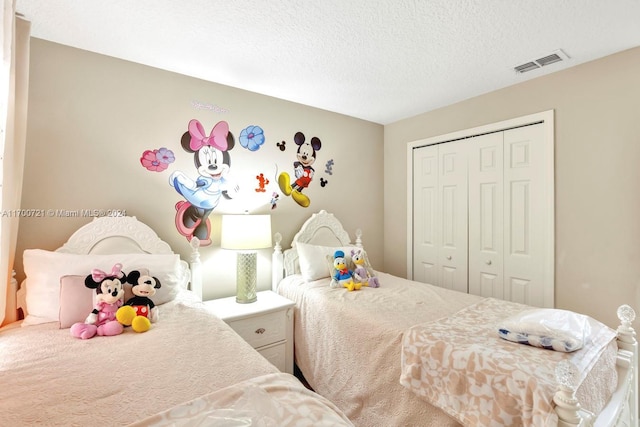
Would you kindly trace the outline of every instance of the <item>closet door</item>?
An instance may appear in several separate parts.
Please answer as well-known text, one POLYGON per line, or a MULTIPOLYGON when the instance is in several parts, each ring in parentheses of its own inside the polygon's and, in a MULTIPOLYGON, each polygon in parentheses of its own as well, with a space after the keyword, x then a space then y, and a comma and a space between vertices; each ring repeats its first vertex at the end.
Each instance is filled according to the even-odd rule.
POLYGON ((438 149, 435 145, 413 149, 413 276, 414 280, 425 283, 438 284, 438 257, 437 230, 438 190, 438 149))
POLYGON ((546 196, 548 191, 552 191, 553 183, 547 183, 548 169, 551 165, 543 140, 543 125, 532 125, 504 131, 504 218, 505 246, 504 263, 505 299, 537 306, 552 306, 553 295, 549 296, 544 293, 549 291, 549 285, 545 283, 547 259, 552 246, 548 240, 550 223, 554 217, 548 213, 553 211, 546 196))
POLYGON ((467 239, 467 156, 462 142, 449 142, 451 143, 415 148, 413 154, 413 202, 413 279, 419 281, 467 293, 468 258, 467 239))
POLYGON ((503 217, 503 131, 475 137, 469 140, 469 289, 469 293, 486 297, 505 299, 503 270, 504 266, 503 259, 504 222, 503 217))
POLYGON ((465 141, 457 141, 438 145, 439 172, 438 195, 438 225, 437 230, 439 251, 438 256, 439 266, 438 285, 445 288, 467 293, 468 291, 468 202, 467 145, 465 141))
POLYGON ((415 280, 486 297, 492 297, 542 307, 554 307, 554 163, 553 112, 550 111, 413 142, 408 145, 412 159, 408 178, 413 185, 408 194, 411 204, 409 208, 408 251, 413 251, 408 260, 407 274, 415 280))
POLYGON ((470 153, 469 172, 469 292, 480 296, 504 299, 536 306, 550 306, 545 299, 545 261, 548 257, 547 226, 549 207, 545 195, 549 185, 546 181, 546 169, 549 162, 546 157, 541 125, 537 124, 475 137, 469 140, 470 153))

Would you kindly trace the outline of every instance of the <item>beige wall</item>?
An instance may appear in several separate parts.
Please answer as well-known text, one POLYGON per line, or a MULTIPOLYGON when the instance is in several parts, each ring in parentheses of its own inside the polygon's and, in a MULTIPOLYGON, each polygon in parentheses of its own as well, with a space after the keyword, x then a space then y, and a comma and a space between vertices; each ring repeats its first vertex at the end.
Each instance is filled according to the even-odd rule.
POLYGON ((556 306, 589 314, 613 326, 617 325, 616 307, 623 303, 630 303, 640 312, 640 142, 640 47, 513 86, 385 126, 384 133, 385 181, 384 186, 385 240, 385 270, 406 277, 406 150, 407 142, 552 109, 555 110, 555 152, 556 306))
MULTIPOLYGON (((232 201, 222 201, 213 214, 213 244, 201 250, 205 271, 205 298, 234 294, 235 254, 219 249, 219 213, 239 213, 248 208, 253 213, 271 213, 273 230, 283 233, 285 246, 308 216, 321 209, 335 213, 353 237, 356 228, 360 227, 373 264, 383 264, 383 200, 382 185, 383 126, 377 124, 95 54, 32 38, 26 159, 22 203, 22 209, 121 209, 145 222, 187 260, 190 252, 187 240, 178 234, 174 225, 175 204, 183 198, 168 184, 171 171, 179 170, 193 178, 197 177, 192 155, 182 150, 179 140, 191 118, 199 119, 208 132, 220 120, 227 121, 236 138, 236 146, 231 152, 231 174, 240 184, 240 196, 232 201), (275 177, 276 167, 291 174, 296 153, 293 135, 300 130, 308 137, 318 136, 323 143, 315 164, 316 176, 306 192, 312 201, 308 208, 299 207, 291 198, 281 196, 276 209, 271 210, 271 193, 278 190, 275 177), (176 161, 163 172, 148 172, 139 162, 143 150, 167 147, 175 153, 176 161), (240 131, 249 125, 259 125, 264 129, 267 140, 260 150, 251 153, 238 144, 240 131), (256 193, 258 173, 263 173, 270 180, 265 193, 256 193), (334 159, 332 175, 325 173, 326 161, 334 159), (287 149, 283 153, 275 144, 287 140, 287 149), (329 180, 326 187, 320 185, 320 177, 329 180), (195 101, 210 108, 196 108, 195 101), (213 111, 212 105, 225 111, 213 111)), ((18 279, 22 279, 22 251, 26 248, 56 249, 82 224, 91 218, 21 218, 16 266, 18 279)), ((271 250, 263 250, 259 258, 259 289, 270 288, 271 250)))
MULTIPOLYGON (((287 245, 298 227, 311 213, 323 208, 336 214, 351 234, 360 226, 373 263, 400 277, 406 275, 406 142, 551 109, 555 110, 556 138, 556 302, 559 307, 582 311, 615 326, 615 307, 625 301, 640 309, 640 204, 639 197, 640 169, 636 164, 640 156, 640 47, 385 126, 372 123, 39 40, 32 39, 28 135, 22 207, 44 209, 124 209, 150 225, 186 259, 190 246, 175 230, 173 205, 182 198, 167 184, 170 171, 179 170, 196 177, 191 157, 179 147, 179 138, 191 118, 198 118, 208 129, 218 121, 226 119, 236 137, 248 124, 263 126, 268 142, 256 155, 238 147, 232 149, 232 172, 242 180, 242 200, 223 201, 216 213, 238 212, 248 207, 255 213, 273 213, 273 231, 281 231, 287 245), (287 170, 295 158, 292 140, 295 131, 320 137, 324 143, 316 164, 316 177, 308 191, 313 203, 306 210, 282 195, 275 211, 254 191, 256 171, 275 176, 275 165, 287 170), (168 146, 176 155, 176 162, 162 173, 148 172, 138 164, 142 150, 168 146), (193 101, 222 107, 226 113, 194 108, 193 101), (335 159, 334 173, 330 176, 321 173, 328 159, 335 159), (288 150, 280 153, 274 143, 288 140, 288 150), (324 189, 318 182, 322 175, 330 182, 324 189)), ((16 267, 21 280, 21 252, 26 248, 56 249, 75 229, 91 218, 53 218, 21 219, 16 267)), ((201 249, 206 268, 205 296, 214 297, 233 294, 234 256, 218 249, 219 215, 213 217, 214 245, 201 249)), ((260 289, 269 288, 270 275, 269 250, 260 252, 260 289)), ((267 190, 274 190, 275 178, 267 190)))

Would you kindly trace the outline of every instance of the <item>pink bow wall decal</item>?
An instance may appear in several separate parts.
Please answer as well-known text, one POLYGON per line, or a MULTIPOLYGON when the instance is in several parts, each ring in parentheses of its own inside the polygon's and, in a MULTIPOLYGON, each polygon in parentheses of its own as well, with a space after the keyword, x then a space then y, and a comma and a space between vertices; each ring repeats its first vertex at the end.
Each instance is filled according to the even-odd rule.
POLYGON ((212 130, 209 136, 206 135, 204 128, 198 120, 193 119, 189 122, 188 129, 191 136, 190 145, 191 150, 196 151, 205 146, 211 146, 225 152, 228 149, 227 138, 229 131, 229 126, 227 122, 223 121, 217 123, 212 130))
POLYGON ((107 277, 115 277, 122 278, 122 264, 118 263, 114 265, 110 274, 98 269, 93 269, 91 274, 94 281, 99 282, 103 280, 107 277))

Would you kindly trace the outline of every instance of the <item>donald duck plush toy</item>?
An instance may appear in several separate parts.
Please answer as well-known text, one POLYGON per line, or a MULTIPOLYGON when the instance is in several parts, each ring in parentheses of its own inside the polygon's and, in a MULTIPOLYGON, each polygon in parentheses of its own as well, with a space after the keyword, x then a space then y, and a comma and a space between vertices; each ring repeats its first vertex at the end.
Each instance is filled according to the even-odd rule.
POLYGON ((334 254, 334 262, 333 260, 334 271, 333 280, 341 287, 346 287, 349 291, 358 290, 361 288, 361 283, 356 283, 353 279, 353 275, 352 271, 348 269, 346 260, 344 252, 341 250, 337 250, 334 254))

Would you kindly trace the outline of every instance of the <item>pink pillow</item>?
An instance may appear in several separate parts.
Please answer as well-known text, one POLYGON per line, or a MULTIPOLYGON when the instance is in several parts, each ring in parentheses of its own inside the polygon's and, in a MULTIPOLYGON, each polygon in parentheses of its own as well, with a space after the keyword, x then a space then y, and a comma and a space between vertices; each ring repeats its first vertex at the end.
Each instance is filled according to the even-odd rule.
POLYGON ((66 275, 61 277, 60 282, 60 307, 59 316, 60 328, 69 328, 75 323, 84 322, 86 318, 94 308, 94 300, 95 290, 86 287, 84 282, 87 275, 66 275))

